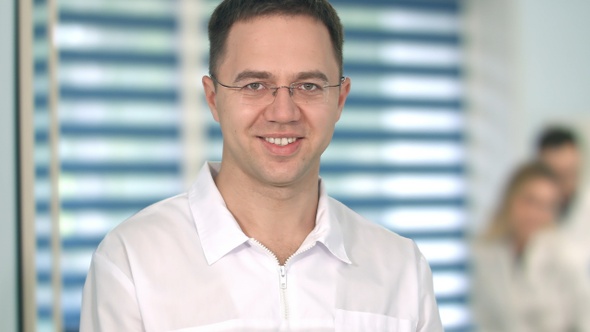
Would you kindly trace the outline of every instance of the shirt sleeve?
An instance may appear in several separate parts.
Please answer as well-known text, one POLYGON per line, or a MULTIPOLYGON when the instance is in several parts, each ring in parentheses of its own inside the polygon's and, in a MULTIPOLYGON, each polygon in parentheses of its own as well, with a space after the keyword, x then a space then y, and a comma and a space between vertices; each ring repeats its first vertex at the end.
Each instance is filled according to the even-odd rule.
POLYGON ((476 262, 472 262, 471 269, 471 289, 469 302, 474 321, 478 331, 482 332, 485 331, 494 331, 494 329, 499 329, 501 325, 500 318, 490 307, 490 300, 491 296, 489 295, 490 285, 486 285, 486 283, 481 276, 483 272, 479 271, 479 267, 476 262))
POLYGON ((583 274, 586 278, 579 281, 581 285, 581 292, 577 293, 577 297, 575 300, 575 308, 577 316, 576 323, 578 331, 590 332, 590 316, 588 313, 588 308, 590 308, 590 273, 587 272, 586 274, 583 274))
POLYGON ((97 252, 93 256, 91 266, 84 286, 80 322, 80 332, 109 331, 144 331, 140 312, 134 285, 131 279, 126 275, 111 261, 106 257, 97 252))
POLYGON ((574 323, 576 331, 586 332, 590 332, 590 316, 588 313, 590 306, 590 260, 587 255, 583 255, 584 249, 576 246, 572 247, 568 247, 575 250, 567 254, 574 258, 568 261, 565 259, 562 260, 569 262, 569 269, 563 269, 568 276, 567 285, 571 287, 570 292, 573 295, 574 323))
POLYGON ((418 253, 420 258, 419 263, 420 291, 421 289, 420 300, 420 317, 417 328, 417 332, 442 332, 443 328, 434 292, 432 273, 428 263, 422 254, 418 253))

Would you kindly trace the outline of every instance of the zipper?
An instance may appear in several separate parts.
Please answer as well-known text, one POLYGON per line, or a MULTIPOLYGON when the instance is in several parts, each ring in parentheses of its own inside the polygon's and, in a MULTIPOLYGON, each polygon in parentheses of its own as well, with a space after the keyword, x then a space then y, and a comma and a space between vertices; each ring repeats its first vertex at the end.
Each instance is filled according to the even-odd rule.
POLYGON ((280 265, 279 268, 279 284, 281 289, 286 289, 287 287, 287 282, 286 269, 285 265, 280 265))
POLYGON ((287 282, 286 269, 285 265, 279 265, 279 276, 280 294, 282 313, 282 315, 283 319, 288 320, 289 318, 289 308, 287 298, 287 282))
POLYGON ((287 259, 282 266, 277 256, 269 249, 256 239, 251 238, 252 241, 269 253, 270 256, 274 258, 277 264, 278 268, 280 300, 281 304, 281 310, 283 319, 288 320, 289 318, 289 310, 287 298, 287 269, 286 267, 290 259, 297 255, 305 252, 309 250, 315 246, 315 242, 311 245, 302 250, 297 251, 287 258, 287 259))

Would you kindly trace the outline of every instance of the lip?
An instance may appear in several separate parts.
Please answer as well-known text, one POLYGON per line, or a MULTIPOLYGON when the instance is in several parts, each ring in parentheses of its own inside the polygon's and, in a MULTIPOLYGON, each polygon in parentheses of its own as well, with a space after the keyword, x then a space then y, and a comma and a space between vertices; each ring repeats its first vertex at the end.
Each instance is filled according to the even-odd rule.
POLYGON ((282 133, 280 134, 269 134, 258 136, 257 137, 262 144, 266 151, 275 156, 286 157, 296 154, 299 149, 301 145, 301 141, 305 138, 299 135, 291 133, 282 133), (288 144, 284 146, 273 144, 265 140, 265 138, 297 138, 295 142, 288 144))
POLYGON ((274 134, 275 133, 271 134, 257 135, 258 138, 289 138, 294 137, 298 139, 299 139, 304 137, 299 134, 293 133, 278 133, 274 134))

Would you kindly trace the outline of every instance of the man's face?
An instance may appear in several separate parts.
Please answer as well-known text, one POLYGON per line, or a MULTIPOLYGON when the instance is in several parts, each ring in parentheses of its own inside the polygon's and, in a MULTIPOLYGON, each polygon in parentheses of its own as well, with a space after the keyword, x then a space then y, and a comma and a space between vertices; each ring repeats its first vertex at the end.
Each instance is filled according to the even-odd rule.
MULTIPOLYGON (((224 138, 222 169, 234 172, 241 172, 249 179, 274 186, 285 186, 295 184, 306 178, 317 177, 321 155, 331 140, 335 125, 339 118, 350 88, 349 79, 345 80, 341 88, 327 88, 328 94, 325 102, 309 105, 294 102, 287 89, 282 88, 277 91, 274 101, 267 105, 251 105, 243 102, 238 90, 225 88, 214 83, 209 77, 204 77, 203 82, 208 103, 213 116, 220 124, 224 138)), ((259 82, 274 86, 287 86, 295 82, 319 81, 324 76, 328 85, 335 85, 340 82, 339 69, 327 28, 321 23, 307 16, 275 16, 260 17, 249 21, 235 23, 231 29, 227 40, 225 53, 218 63, 216 79, 225 85, 238 86, 259 82)))
POLYGON ((579 179, 580 157, 578 149, 572 144, 564 144, 558 147, 544 149, 541 153, 541 159, 547 166, 553 170, 557 176, 560 183, 561 188, 566 200, 571 199, 576 192, 579 179))

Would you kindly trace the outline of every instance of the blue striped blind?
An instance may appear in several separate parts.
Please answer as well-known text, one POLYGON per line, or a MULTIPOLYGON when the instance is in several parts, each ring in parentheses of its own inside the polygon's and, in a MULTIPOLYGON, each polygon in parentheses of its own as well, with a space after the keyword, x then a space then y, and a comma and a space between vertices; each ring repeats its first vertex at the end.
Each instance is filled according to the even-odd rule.
POLYGON ((345 27, 345 73, 352 78, 353 86, 342 120, 337 127, 333 144, 325 153, 323 175, 332 194, 370 219, 415 240, 432 266, 435 290, 445 331, 470 331, 470 320, 466 305, 468 286, 466 271, 466 249, 464 241, 465 205, 465 161, 463 100, 460 12, 458 1, 362 1, 333 0, 345 27))
MULTIPOLYGON (((136 211, 158 200, 181 192, 183 188, 181 169, 182 145, 180 132, 178 42, 176 3, 165 1, 142 1, 140 5, 136 2, 93 0, 89 1, 59 0, 59 24, 53 37, 59 51, 59 92, 61 177, 60 181, 63 291, 61 297, 63 305, 65 330, 78 331, 81 291, 92 252, 107 231, 136 211)), ((51 312, 51 299, 50 276, 48 170, 47 53, 46 0, 36 0, 34 4, 35 20, 35 86, 37 226, 38 311, 40 331, 52 331, 51 312)))
MULTIPOLYGON (((330 194, 372 220, 415 240, 431 264, 442 317, 447 331, 469 330, 469 317, 466 307, 466 250, 463 238, 465 219, 465 172, 460 11, 457 0, 421 1, 333 1, 345 26, 345 74, 352 78, 352 91, 331 145, 323 156, 321 173, 330 194)), ((136 211, 158 200, 183 191, 180 80, 178 2, 159 0, 137 2, 106 0, 59 0, 59 25, 54 39, 59 48, 60 144, 61 176, 60 180, 63 290, 62 297, 66 330, 77 331, 81 291, 91 254, 107 231, 136 211)), ((47 65, 46 0, 35 0, 35 82, 38 278, 39 331, 51 331, 51 297, 50 277, 47 121, 47 65)), ((221 156, 221 134, 218 126, 208 115, 204 130, 207 135, 205 159, 219 160, 221 156)), ((202 0, 202 26, 219 1, 202 0)), ((205 74, 207 54, 203 53, 201 71, 205 74)))

